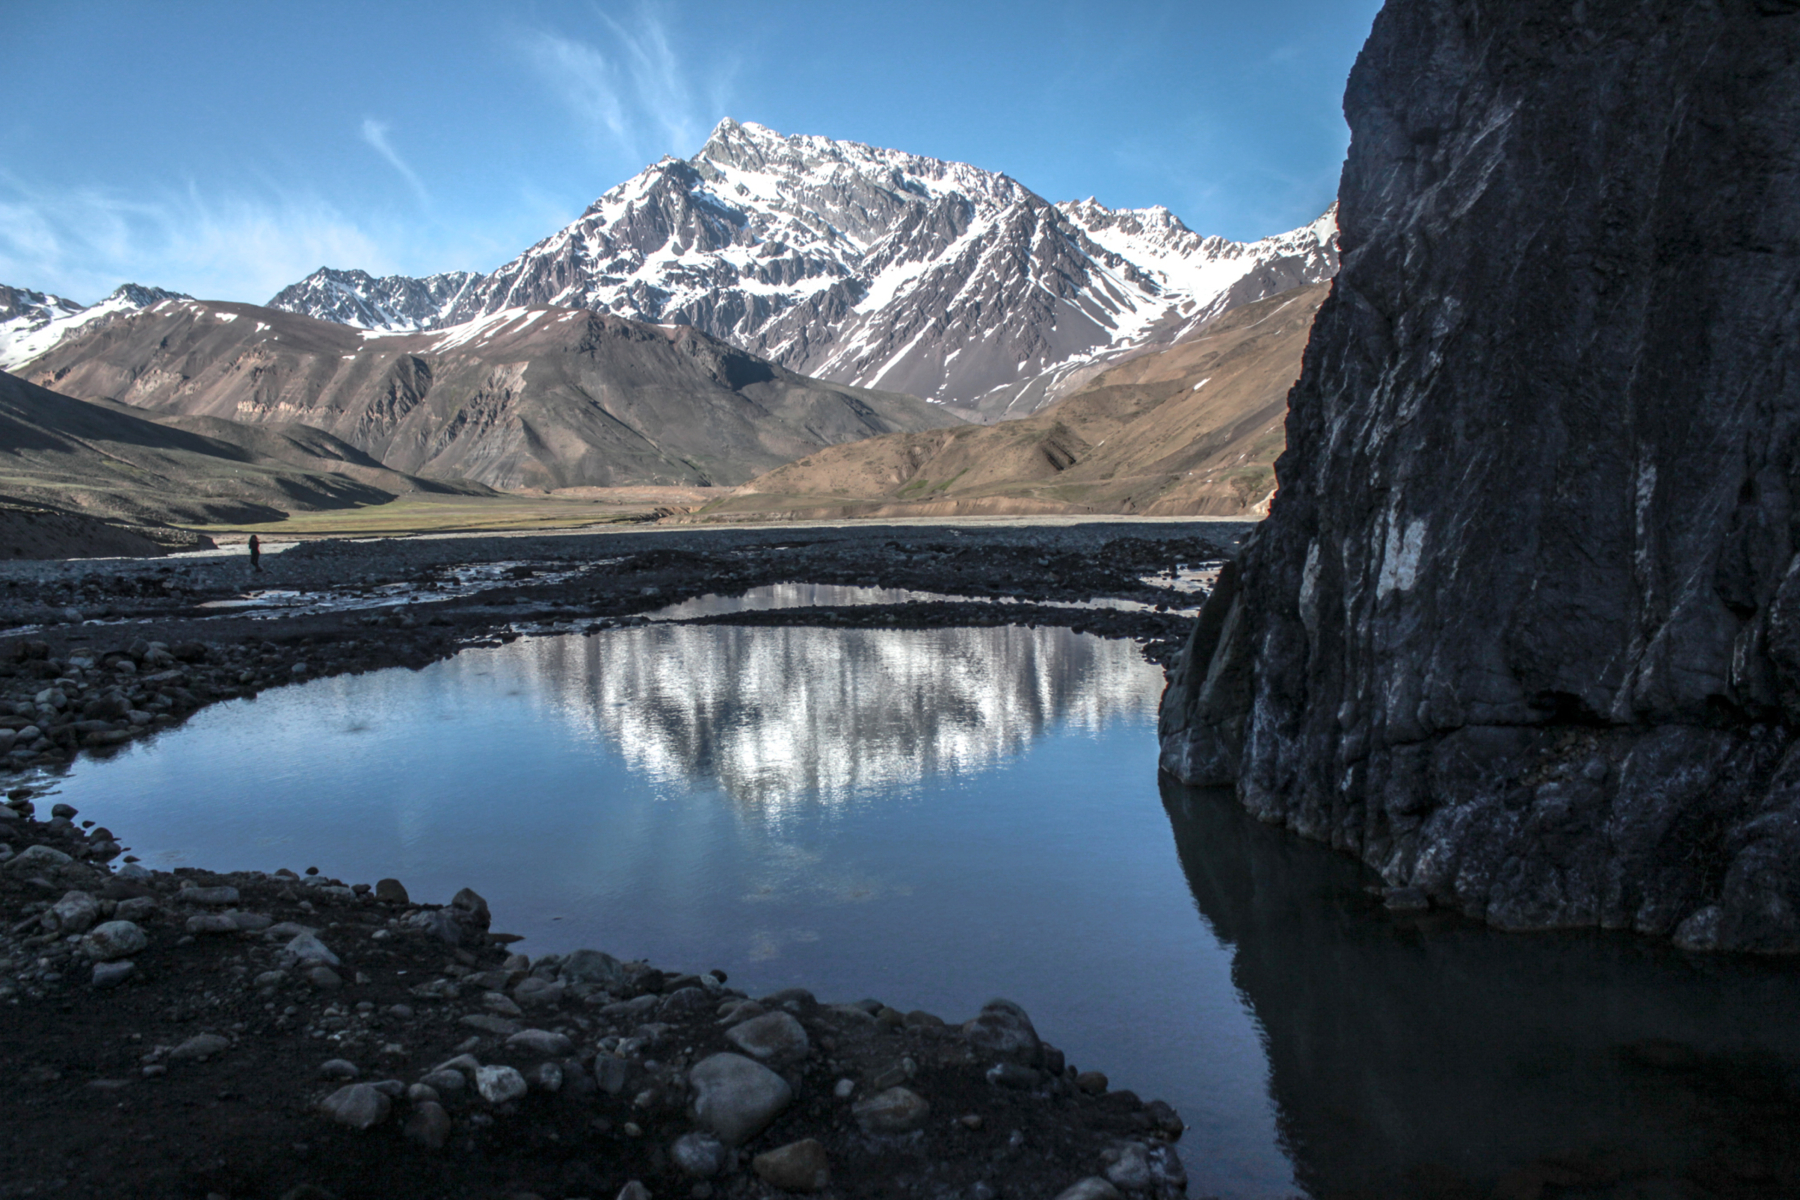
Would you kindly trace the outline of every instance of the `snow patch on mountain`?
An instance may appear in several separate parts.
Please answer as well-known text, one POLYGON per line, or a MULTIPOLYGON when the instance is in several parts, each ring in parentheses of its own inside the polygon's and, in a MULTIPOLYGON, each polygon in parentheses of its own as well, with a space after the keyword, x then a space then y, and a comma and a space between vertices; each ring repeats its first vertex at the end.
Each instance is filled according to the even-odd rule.
POLYGON ((101 301, 89 306, 52 294, 0 285, 0 370, 10 372, 41 355, 72 334, 171 299, 192 299, 183 294, 127 282, 101 301))
POLYGON ((362 270, 341 270, 323 267, 304 279, 282 290, 265 306, 363 329, 402 332, 422 330, 442 325, 445 314, 479 276, 473 272, 453 271, 422 278, 391 276, 377 278, 362 270))
POLYGON ((727 119, 692 159, 665 158, 600 196, 581 216, 485 277, 455 273, 419 280, 324 269, 274 298, 271 305, 368 329, 440 329, 511 309, 547 305, 587 308, 649 323, 692 326, 796 371, 838 382, 908 392, 990 419, 1032 411, 1118 357, 1189 336, 1228 309, 1336 273, 1335 208, 1302 229, 1248 244, 1198 235, 1166 209, 1111 210, 1092 199, 1053 205, 1008 176, 964 164, 818 136, 790 135, 727 119))

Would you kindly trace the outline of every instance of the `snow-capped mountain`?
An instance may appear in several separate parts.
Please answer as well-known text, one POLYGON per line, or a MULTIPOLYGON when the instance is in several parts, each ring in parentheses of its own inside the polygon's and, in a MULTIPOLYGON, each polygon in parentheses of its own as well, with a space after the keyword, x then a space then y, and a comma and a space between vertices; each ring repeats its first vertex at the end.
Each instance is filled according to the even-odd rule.
POLYGON ((75 331, 94 328, 121 315, 143 309, 166 299, 188 299, 182 294, 126 282, 97 304, 88 306, 54 295, 0 284, 0 371, 11 371, 42 354, 75 331))
POLYGON ((396 331, 416 331, 434 326, 480 276, 475 272, 451 271, 420 279, 406 276, 374 277, 362 270, 339 270, 324 267, 280 292, 266 304, 270 307, 364 329, 396 331))
POLYGON ((692 159, 666 158, 600 197, 580 218, 490 274, 425 293, 444 297, 434 315, 389 300, 410 281, 390 276, 370 292, 355 282, 361 272, 323 272, 275 297, 272 306, 380 329, 366 311, 439 328, 510 308, 547 304, 583 307, 654 323, 690 325, 799 372, 834 381, 919 395, 989 419, 1032 411, 1090 376, 1100 364, 1146 346, 1172 342, 1233 306, 1336 273, 1335 212, 1295 231, 1251 244, 1199 236, 1164 209, 1110 210, 1092 200, 1053 205, 1009 177, 963 164, 725 120, 692 159), (328 275, 330 285, 291 295, 328 275))

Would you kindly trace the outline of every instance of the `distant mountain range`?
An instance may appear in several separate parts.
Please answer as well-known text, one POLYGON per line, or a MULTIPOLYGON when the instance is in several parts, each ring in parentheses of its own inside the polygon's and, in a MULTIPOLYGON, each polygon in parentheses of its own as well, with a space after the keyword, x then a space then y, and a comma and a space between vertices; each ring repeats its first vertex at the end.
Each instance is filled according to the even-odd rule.
POLYGON ((269 306, 363 328, 397 331, 442 328, 512 308, 551 305, 587 308, 650 323, 688 325, 805 375, 933 399, 980 421, 1023 415, 1078 386, 1096 367, 1136 348, 1179 341, 1231 307, 1332 277, 1337 267, 1335 208, 1302 229, 1249 244, 1197 235, 1165 209, 1111 210, 1091 200, 1053 205, 1007 176, 963 164, 814 136, 784 136, 761 126, 725 120, 692 159, 666 158, 601 196, 578 219, 488 275, 452 273, 417 279, 324 269, 275 295, 269 306))
POLYGON ((649 325, 577 308, 512 308, 443 330, 401 334, 364 330, 258 306, 172 298, 67 337, 21 370, 32 382, 81 399, 117 401, 160 414, 211 417, 252 425, 301 423, 330 434, 396 471, 512 489, 639 484, 734 484, 828 445, 887 433, 963 423, 944 409, 913 397, 809 379, 687 327, 649 325))
MULTIPOLYGON (((580 218, 493 272, 376 277, 359 270, 321 269, 260 306, 206 301, 129 283, 92 307, 42 293, 0 286, 0 368, 75 398, 119 402, 165 415, 318 429, 391 471, 513 489, 650 484, 736 485, 815 452, 861 440, 1027 416, 1120 366, 1202 337, 1226 312, 1329 279, 1337 268, 1335 210, 1290 233, 1247 244, 1196 235, 1165 209, 1111 210, 1091 200, 1053 205, 1006 176, 962 164, 725 120, 692 159, 666 158, 603 195, 580 218)), ((1149 469, 1158 494, 1180 492, 1168 470, 1188 445, 1146 446, 1128 461, 1100 448, 1122 413, 1088 401, 1069 453, 1086 464, 1058 484, 1149 469)), ((1256 411, 1292 375, 1293 338, 1256 337, 1256 411)), ((1273 457, 1253 438, 1221 504, 1255 503, 1245 472, 1273 457)), ((1186 418, 1143 424, 1172 439, 1212 437, 1186 418)), ((1141 508, 1151 491, 1106 486, 1104 504, 1141 508)), ((872 491, 844 466, 854 497, 920 501, 872 491)), ((965 451, 999 445, 955 437, 965 451)))

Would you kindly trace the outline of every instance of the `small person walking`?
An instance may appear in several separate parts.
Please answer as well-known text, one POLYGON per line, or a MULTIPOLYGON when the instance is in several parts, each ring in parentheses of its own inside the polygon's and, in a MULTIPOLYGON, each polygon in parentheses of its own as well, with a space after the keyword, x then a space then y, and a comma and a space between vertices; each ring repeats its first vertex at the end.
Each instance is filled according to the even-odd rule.
POLYGON ((261 555, 260 542, 256 534, 252 534, 248 541, 248 549, 251 567, 254 572, 261 572, 260 559, 261 555))

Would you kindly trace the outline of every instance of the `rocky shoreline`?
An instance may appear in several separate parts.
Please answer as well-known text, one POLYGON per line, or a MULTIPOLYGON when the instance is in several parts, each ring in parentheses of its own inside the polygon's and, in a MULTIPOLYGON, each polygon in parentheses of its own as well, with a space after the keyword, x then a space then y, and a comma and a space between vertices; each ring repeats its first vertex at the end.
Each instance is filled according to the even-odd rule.
POLYGON ((8 1133, 0 1195, 115 1196, 125 1180, 134 1196, 283 1197, 694 1197, 853 1196, 1163 1198, 1185 1195, 1179 1116, 1066 1061, 1017 1006, 998 999, 961 1025, 873 1000, 824 1004, 800 987, 751 998, 716 971, 662 970, 592 950, 528 957, 510 953, 479 894, 465 888, 446 905, 415 903, 398 880, 347 885, 316 870, 232 873, 107 866, 120 855, 117 837, 60 803, 42 820, 29 788, 14 788, 0 811, 0 1058, 16 1067, 1 1111, 8 1133))
POLYGON ((210 704, 311 677, 428 662, 525 631, 599 631, 688 598, 789 581, 895 588, 963 598, 708 616, 697 621, 897 627, 1055 623, 1138 640, 1152 659, 1165 662, 1192 624, 1146 576, 1230 553, 1237 526, 1139 527, 725 531, 308 544, 268 558, 258 587, 346 598, 341 606, 250 613, 202 607, 245 594, 243 562, 4 564, 0 604, 0 767, 14 773, 0 828, 0 1059, 18 1067, 0 1111, 11 1145, 0 1153, 0 1197, 54 1194, 207 1197, 746 1197, 1171 1197, 1185 1194, 1177 1115, 1064 1060, 1016 1005, 997 1000, 960 1025, 872 1000, 825 1004, 800 988, 750 998, 701 963, 670 971, 597 952, 514 956, 473 890, 444 905, 415 903, 396 880, 348 885, 320 873, 153 872, 65 804, 37 813, 44 785, 77 754, 109 754, 210 704), (1098 597, 1141 601, 1139 611, 1069 606, 1098 597))

